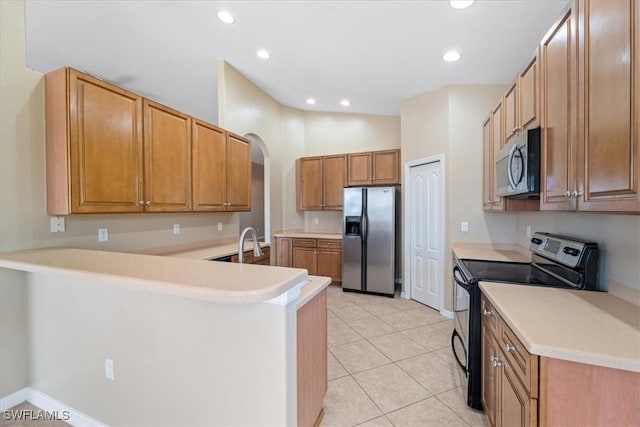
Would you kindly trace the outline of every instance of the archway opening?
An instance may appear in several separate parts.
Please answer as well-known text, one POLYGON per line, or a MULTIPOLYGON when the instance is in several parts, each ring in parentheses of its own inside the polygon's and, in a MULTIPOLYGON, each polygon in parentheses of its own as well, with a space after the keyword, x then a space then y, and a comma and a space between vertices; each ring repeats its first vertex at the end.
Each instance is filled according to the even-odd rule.
POLYGON ((270 220, 270 156, 265 143, 257 134, 249 133, 244 136, 251 140, 252 194, 252 208, 250 212, 244 212, 239 214, 239 231, 248 226, 255 228, 260 240, 270 243, 271 239, 270 220))

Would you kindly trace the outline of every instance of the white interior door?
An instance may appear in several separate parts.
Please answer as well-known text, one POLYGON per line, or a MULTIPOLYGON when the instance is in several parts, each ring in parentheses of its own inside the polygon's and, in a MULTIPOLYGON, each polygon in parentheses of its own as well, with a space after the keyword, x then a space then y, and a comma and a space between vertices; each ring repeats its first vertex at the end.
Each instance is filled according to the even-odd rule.
POLYGON ((441 213, 443 198, 440 182, 441 178, 441 163, 438 161, 410 167, 411 192, 409 201, 410 209, 410 270, 411 298, 438 310, 441 309, 441 294, 443 286, 442 264, 443 256, 442 238, 443 228, 443 220, 441 213))

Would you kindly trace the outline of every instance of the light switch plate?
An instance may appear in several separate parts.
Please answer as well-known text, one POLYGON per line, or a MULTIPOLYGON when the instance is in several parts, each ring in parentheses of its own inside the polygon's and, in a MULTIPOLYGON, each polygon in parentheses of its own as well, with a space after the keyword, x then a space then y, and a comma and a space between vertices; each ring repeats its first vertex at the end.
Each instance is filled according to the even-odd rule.
POLYGON ((223 224, 222 222, 218 222, 217 225, 217 229, 218 231, 222 231, 223 229, 223 224))
POLYGON ((65 218, 61 216, 56 216, 58 217, 50 217, 50 222, 51 232, 65 232, 65 218))
POLYGON ((469 230, 469 223, 465 221, 466 222, 461 222, 461 231, 464 232, 468 232, 469 230))
POLYGON ((108 229, 106 228, 102 228, 98 229, 98 240, 99 242, 103 242, 108 241, 109 238, 108 233, 108 229))
POLYGON ((180 224, 173 224, 173 234, 175 235, 179 235, 181 231, 180 228, 180 224))

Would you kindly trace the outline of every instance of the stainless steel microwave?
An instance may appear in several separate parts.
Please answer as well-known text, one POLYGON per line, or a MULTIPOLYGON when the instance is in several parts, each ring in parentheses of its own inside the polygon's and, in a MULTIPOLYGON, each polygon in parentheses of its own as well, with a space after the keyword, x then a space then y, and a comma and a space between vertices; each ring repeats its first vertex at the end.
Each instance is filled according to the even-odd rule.
POLYGON ((523 198, 539 198, 540 188, 540 161, 541 133, 539 127, 527 130, 510 142, 496 155, 495 175, 495 194, 500 197, 523 198))

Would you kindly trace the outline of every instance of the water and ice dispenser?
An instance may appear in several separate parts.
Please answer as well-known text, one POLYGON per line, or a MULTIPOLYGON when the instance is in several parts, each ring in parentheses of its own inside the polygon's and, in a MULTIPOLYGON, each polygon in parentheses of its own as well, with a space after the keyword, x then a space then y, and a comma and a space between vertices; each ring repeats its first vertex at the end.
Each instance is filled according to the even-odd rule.
POLYGON ((361 236, 361 216, 346 216, 345 221, 345 235, 350 236, 361 236))

